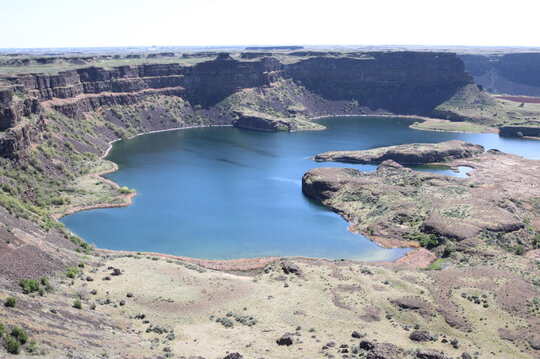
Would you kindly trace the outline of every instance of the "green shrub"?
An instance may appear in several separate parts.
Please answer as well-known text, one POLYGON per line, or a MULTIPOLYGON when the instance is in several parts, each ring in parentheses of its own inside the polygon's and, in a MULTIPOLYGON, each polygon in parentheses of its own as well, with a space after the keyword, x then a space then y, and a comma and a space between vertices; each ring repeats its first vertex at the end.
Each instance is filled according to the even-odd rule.
POLYGON ((119 188, 119 192, 122 194, 129 194, 134 192, 134 190, 129 188, 125 186, 123 186, 119 188))
POLYGON ((28 341, 28 336, 24 329, 15 326, 15 327, 12 328, 11 335, 14 339, 15 337, 19 343, 23 345, 28 341))
POLYGON ((521 245, 517 245, 514 250, 515 250, 515 254, 518 255, 523 255, 525 251, 524 247, 521 245))
POLYGON ((80 300, 81 299, 76 299, 73 304, 73 307, 77 309, 82 309, 82 304, 80 300))
POLYGON ((72 278, 72 279, 76 277, 79 272, 79 269, 75 267, 68 267, 66 270, 66 275, 68 278, 72 278))
MULTIPOLYGON (((89 253, 93 250, 92 246, 83 240, 76 236, 69 234, 68 237, 70 241, 76 245, 80 246, 84 252, 88 254, 89 253)), ((79 251, 79 249, 76 250, 79 251)))
POLYGON ((537 233, 534 237, 532 243, 533 247, 536 248, 540 248, 540 233, 537 233))
POLYGON ((444 260, 440 258, 438 258, 427 267, 426 266, 426 270, 442 270, 442 265, 444 264, 444 260))
POLYGON ((31 354, 38 354, 39 349, 36 342, 34 341, 30 341, 28 345, 27 345, 25 349, 26 351, 27 352, 31 354))
POLYGON ((5 329, 4 325, 1 323, 0 324, 0 337, 2 337, 4 333, 5 329))
POLYGON ((443 242, 443 239, 434 234, 429 234, 421 232, 416 232, 414 233, 410 233, 405 236, 407 240, 415 241, 419 242, 421 246, 426 248, 431 249, 437 246, 443 242))
POLYGON ((31 279, 21 279, 19 283, 23 291, 23 293, 28 294, 39 291, 39 285, 38 281, 31 279))
POLYGON ((14 308, 16 305, 16 298, 14 297, 8 297, 5 302, 4 304, 7 308, 8 307, 14 308))
POLYGON ((6 339, 5 337, 4 345, 6 349, 7 352, 11 354, 19 354, 20 352, 20 344, 15 338, 11 337, 7 337, 6 339))

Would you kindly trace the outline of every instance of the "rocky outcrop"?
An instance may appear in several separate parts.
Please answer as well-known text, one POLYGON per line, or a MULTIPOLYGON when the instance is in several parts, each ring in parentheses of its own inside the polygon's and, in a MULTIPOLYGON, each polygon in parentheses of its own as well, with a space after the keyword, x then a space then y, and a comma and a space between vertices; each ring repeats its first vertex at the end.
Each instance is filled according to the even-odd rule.
POLYGON ((540 127, 526 126, 502 126, 499 133, 501 136, 508 137, 522 137, 526 136, 535 137, 540 137, 540 127))
POLYGON ((240 57, 243 59, 254 59, 259 58, 272 56, 272 53, 270 52, 244 52, 240 54, 240 57))
POLYGON ((461 241, 486 236, 505 248, 521 244, 528 248, 534 248, 534 235, 528 231, 522 219, 537 216, 535 201, 540 195, 540 189, 536 184, 540 177, 540 162, 494 151, 489 151, 471 158, 455 160, 445 163, 452 166, 469 166, 475 169, 468 178, 459 178, 419 172, 406 168, 391 160, 384 161, 375 172, 366 172, 345 168, 318 168, 310 170, 303 176, 302 185, 303 193, 327 206, 340 214, 351 223, 351 228, 374 239, 415 240, 429 248, 438 246, 448 241, 461 241))
POLYGON ((250 130, 266 132, 271 132, 284 131, 291 132, 301 130, 315 130, 324 129, 324 127, 315 123, 307 121, 303 119, 293 117, 291 118, 287 118, 283 117, 279 118, 266 114, 255 111, 247 110, 233 112, 237 118, 233 122, 233 126, 239 128, 250 130))
POLYGON ((25 117, 40 113, 41 108, 38 101, 34 99, 24 99, 16 98, 12 89, 0 89, 0 131, 2 131, 15 126, 20 122, 23 117, 25 117))
POLYGON ((420 342, 426 342, 434 340, 434 338, 428 331, 422 330, 415 330, 409 335, 409 339, 413 341, 420 342))
POLYGON ((445 141, 447 142, 421 144, 417 143, 385 147, 361 151, 338 151, 321 153, 316 155, 314 159, 319 162, 326 162, 330 161, 351 163, 368 164, 379 164, 387 160, 392 160, 398 163, 410 165, 440 162, 444 162, 457 159, 468 158, 478 155, 484 152, 483 146, 473 144, 458 140, 445 141))
POLYGON ((243 112, 235 112, 237 119, 233 121, 233 126, 239 128, 252 130, 269 132, 284 131, 289 131, 294 130, 293 126, 289 121, 280 119, 261 113, 255 112, 243 112))
POLYGON ((13 158, 17 157, 21 153, 32 145, 41 141, 41 135, 45 127, 45 121, 41 116, 35 123, 25 120, 13 127, 0 134, 0 157, 13 158))

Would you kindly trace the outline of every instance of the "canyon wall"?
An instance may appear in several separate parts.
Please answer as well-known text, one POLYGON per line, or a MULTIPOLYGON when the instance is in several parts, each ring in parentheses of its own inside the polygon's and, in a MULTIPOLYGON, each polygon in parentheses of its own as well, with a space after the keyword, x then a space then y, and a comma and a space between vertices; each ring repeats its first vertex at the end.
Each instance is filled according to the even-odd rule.
POLYGON ((442 53, 396 52, 374 52, 363 58, 340 58, 318 57, 305 60, 288 66, 286 71, 294 80, 298 81, 311 91, 331 100, 354 100, 372 109, 382 109, 401 114, 430 114, 433 109, 456 93, 458 89, 472 82, 472 78, 465 73, 463 63, 454 54, 442 53))
MULTIPOLYGON (((371 52, 338 56, 324 54, 285 64, 272 57, 264 57, 254 61, 239 61, 232 58, 226 53, 217 54, 216 59, 189 66, 174 64, 153 64, 108 68, 90 67, 50 74, 32 74, 8 77, 0 79, 11 87, 0 92, 0 131, 15 127, 25 118, 36 117, 26 123, 35 129, 42 125, 35 121, 47 111, 53 110, 73 119, 81 119, 85 113, 116 105, 130 106, 138 103, 149 96, 162 95, 181 98, 194 109, 206 111, 205 116, 233 95, 251 89, 263 96, 264 91, 280 83, 282 88, 274 94, 274 98, 301 92, 301 96, 296 95, 288 104, 303 109, 305 117, 322 114, 312 110, 314 98, 318 99, 319 106, 331 108, 334 103, 348 102, 365 111, 382 111, 392 113, 429 115, 436 106, 448 99, 464 86, 473 83, 472 78, 465 72, 463 63, 456 55, 446 53, 393 52, 371 52)), ((232 124, 235 109, 231 105, 227 108, 220 108, 221 117, 232 124)), ((283 113, 283 104, 271 103, 266 105, 266 111, 283 113)), ((14 148, 3 143, 3 148, 14 148)), ((36 132, 28 128, 29 133, 36 132)))
POLYGON ((540 53, 514 53, 516 54, 494 55, 485 56, 483 55, 460 55, 460 58, 465 62, 466 71, 474 77, 475 82, 484 87, 488 92, 504 94, 535 96, 540 96, 540 53))

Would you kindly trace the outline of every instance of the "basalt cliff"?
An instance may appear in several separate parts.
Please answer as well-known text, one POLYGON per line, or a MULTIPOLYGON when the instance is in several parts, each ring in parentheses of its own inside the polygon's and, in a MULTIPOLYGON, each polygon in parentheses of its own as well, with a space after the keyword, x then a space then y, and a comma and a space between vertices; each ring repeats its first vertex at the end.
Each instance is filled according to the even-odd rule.
MULTIPOLYGON (((401 52, 373 52, 354 57, 345 56, 337 57, 320 56, 307 58, 287 65, 270 56, 251 61, 238 61, 225 54, 218 55, 216 59, 189 66, 174 64, 155 64, 119 67, 108 69, 94 67, 84 68, 52 74, 28 74, 1 79, 9 86, 0 93, 0 130, 6 131, 20 126, 25 127, 28 134, 41 131, 37 119, 52 111, 79 122, 88 114, 103 112, 106 118, 113 106, 134 106, 153 96, 170 97, 183 102, 174 109, 180 117, 199 117, 211 124, 231 124, 239 110, 246 108, 279 117, 307 117, 335 114, 384 113, 430 115, 436 107, 450 98, 465 86, 472 84, 472 79, 464 70, 464 65, 454 54, 401 52)), ((20 130, 2 140, 2 156, 14 156, 13 150, 25 147, 27 142, 20 130), (22 140, 21 144, 10 145, 13 138, 22 140)), ((145 113, 140 130, 152 130, 180 126, 176 123, 163 123, 149 118, 161 110, 157 104, 151 114, 145 113)))
POLYGON ((464 61, 467 70, 474 78, 476 83, 482 86, 491 93, 509 94, 514 95, 540 96, 540 53, 515 53, 511 54, 477 55, 461 55, 460 58, 464 61))

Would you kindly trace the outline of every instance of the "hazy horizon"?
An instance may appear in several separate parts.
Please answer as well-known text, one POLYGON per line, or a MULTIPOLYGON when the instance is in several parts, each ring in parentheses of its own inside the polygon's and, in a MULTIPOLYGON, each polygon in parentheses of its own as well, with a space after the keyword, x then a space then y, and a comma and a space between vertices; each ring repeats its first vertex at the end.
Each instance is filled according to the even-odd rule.
POLYGON ((540 39, 536 37, 537 28, 536 15, 540 9, 540 4, 529 0, 514 0, 512 6, 495 4, 486 0, 472 2, 461 0, 445 3, 423 0, 399 1, 385 0, 360 2, 351 0, 325 1, 293 1, 275 0, 269 5, 253 1, 241 0, 220 1, 216 0, 157 0, 150 2, 143 0, 129 0, 106 1, 29 0, 22 2, 10 2, 2 6, 2 19, 0 29, 6 35, 0 39, 0 49, 138 47, 226 47, 288 45, 321 46, 415 46, 438 47, 540 47, 540 39))

